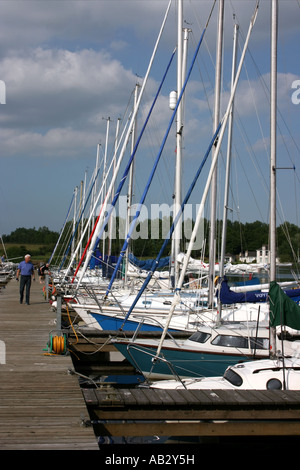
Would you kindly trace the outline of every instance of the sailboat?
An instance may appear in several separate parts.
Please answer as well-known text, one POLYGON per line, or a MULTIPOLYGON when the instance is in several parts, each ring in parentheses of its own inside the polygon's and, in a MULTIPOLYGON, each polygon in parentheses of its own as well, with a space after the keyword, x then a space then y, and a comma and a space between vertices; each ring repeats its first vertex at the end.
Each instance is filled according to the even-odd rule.
MULTIPOLYGON (((122 309, 127 308, 126 302, 128 302, 129 296, 123 298, 119 295, 113 294, 113 301, 108 297, 117 272, 127 251, 129 241, 138 218, 141 206, 144 202, 147 193, 167 139, 170 129, 180 105, 188 79, 196 59, 205 31, 204 30, 195 52, 192 64, 182 87, 175 107, 173 111, 171 119, 151 173, 136 212, 136 215, 130 225, 126 239, 108 286, 104 299, 98 299, 97 305, 92 313, 95 318, 100 318, 103 312, 107 314, 109 310, 114 314, 117 309, 122 313, 122 309), (100 311, 96 310, 98 306, 100 311)), ((147 300, 141 300, 137 306, 137 309, 146 308, 148 313, 160 313, 166 316, 170 302, 168 298, 169 288, 167 293, 155 293, 147 296, 147 300)), ((198 289, 196 293, 191 291, 185 294, 186 299, 181 304, 178 309, 180 314, 184 313, 196 312, 200 309, 200 303, 206 299, 199 299, 203 291, 198 289)), ((85 316, 90 312, 90 305, 88 306, 89 312, 84 308, 86 307, 79 303, 78 305, 74 305, 74 308, 83 312, 85 316)), ((91 244, 93 247, 98 240, 94 235, 91 244)), ((158 263, 155 259, 155 269, 157 269, 158 263)), ((212 139, 210 147, 213 145, 215 139, 212 139)), ((152 267, 151 278, 155 272, 152 267)), ((102 229, 101 228, 97 235, 98 239, 102 229)), ((173 224, 174 229, 179 225, 173 224)), ((84 265, 87 266, 87 258, 84 265)), ((181 214, 176 216, 177 220, 181 214)), ((140 309, 137 313, 141 313, 140 309)), ((82 278, 80 277, 79 284, 82 278)))
MULTIPOLYGON (((178 389, 199 390, 218 389, 237 390, 244 389, 267 390, 300 390, 300 335, 298 335, 297 340, 289 344, 288 352, 283 347, 281 354, 276 353, 275 357, 260 360, 241 362, 228 367, 223 376, 207 377, 199 376, 196 378, 190 378, 182 380, 163 380, 150 384, 150 388, 169 389, 178 389)), ((283 337, 285 333, 284 328, 286 327, 296 331, 300 331, 300 306, 287 296, 279 286, 276 281, 272 281, 268 295, 270 300, 270 327, 279 327, 283 337)))
MULTIPOLYGON (((154 325, 157 322, 164 327, 168 318, 168 305, 171 303, 169 294, 164 293, 146 294, 144 299, 144 293, 160 262, 165 245, 164 243, 156 260, 152 261, 149 273, 140 291, 135 298, 132 295, 125 299, 118 298, 118 306, 114 301, 104 302, 88 312, 99 324, 100 328, 107 328, 112 329, 117 327, 122 329, 133 330, 137 326, 137 322, 143 319, 141 329, 156 329, 154 325), (132 302, 126 316, 122 313, 128 309, 128 299, 132 302), (142 318, 143 309, 145 313, 142 318)), ((174 304, 170 328, 175 328, 174 322, 180 328, 195 330, 200 321, 199 314, 203 312, 202 321, 211 319, 212 313, 207 310, 208 299, 207 296, 207 289, 201 289, 196 292, 182 292, 180 300, 174 304), (179 323, 179 315, 182 316, 179 323)), ((204 158, 181 206, 182 212, 189 197, 206 159, 215 142, 221 127, 221 123, 216 128, 207 152, 204 158)), ((234 312, 234 317, 238 317, 242 320, 249 320, 249 313, 244 311, 243 307, 227 310, 226 316, 227 320, 234 312), (240 316, 240 311, 243 316, 240 316)), ((178 226, 179 222, 180 212, 176 217, 169 234, 165 242, 169 240, 172 234, 178 226)), ((185 272, 190 259, 190 252, 188 258, 184 257, 182 272, 185 272)), ((127 240, 130 235, 129 231, 121 253, 125 253, 128 244, 127 240)), ((105 298, 108 299, 108 294, 113 281, 112 278, 105 298)), ((216 308, 216 298, 213 304, 211 299, 210 302, 211 306, 216 308)), ((178 99, 177 106, 177 110, 179 109, 180 99, 178 99)), ((180 94, 179 98, 181 98, 184 90, 183 88, 180 94)), ((225 124, 222 129, 224 135, 225 124)), ((226 117, 228 120, 229 110, 226 117)), ((174 272, 178 273, 176 267, 174 272)), ((73 307, 78 309, 82 307, 73 307)))
POLYGON ((223 376, 210 377, 192 378, 181 380, 162 380, 151 384, 149 388, 176 390, 182 389, 191 390, 259 390, 300 390, 300 356, 287 357, 289 358, 279 357, 272 359, 257 360, 236 364, 227 368, 223 376))
MULTIPOLYGON (((161 340, 159 341, 134 338, 129 340, 117 339, 113 341, 116 348, 140 371, 147 377, 160 378, 176 376, 180 378, 185 377, 213 376, 223 373, 228 366, 241 361, 265 358, 269 357, 271 351, 275 353, 276 343, 275 344, 276 331, 273 327, 271 337, 268 324, 264 326, 249 322, 235 324, 220 321, 213 327, 199 326, 196 331, 188 340, 180 341, 165 339, 168 329, 167 321, 161 340)), ((274 220, 275 204, 273 204, 274 196, 274 185, 272 180, 271 189, 272 215, 270 225, 272 233, 271 253, 275 253, 275 229, 274 220)), ((183 273, 176 288, 175 297, 170 312, 170 321, 182 286, 183 273)), ((257 3, 254 15, 251 20, 248 34, 245 44, 246 48, 249 35, 256 18, 258 5, 257 3)), ((291 343, 284 340, 284 350, 289 353, 291 343)), ((271 157, 274 152, 274 127, 272 127, 272 146, 271 157)), ((275 272, 274 265, 271 264, 271 282, 275 272)), ((274 113, 276 109, 272 103, 271 113, 274 124, 274 113)), ((198 211, 195 227, 197 231, 197 223, 201 216, 198 211)), ((273 173, 276 166, 271 159, 271 168, 273 173)), ((239 71, 234 81, 237 83, 239 71)), ((191 250, 189 250, 187 257, 189 257, 191 250)), ((219 136, 218 146, 221 140, 219 136)), ((274 27, 272 33, 274 38, 274 27)))

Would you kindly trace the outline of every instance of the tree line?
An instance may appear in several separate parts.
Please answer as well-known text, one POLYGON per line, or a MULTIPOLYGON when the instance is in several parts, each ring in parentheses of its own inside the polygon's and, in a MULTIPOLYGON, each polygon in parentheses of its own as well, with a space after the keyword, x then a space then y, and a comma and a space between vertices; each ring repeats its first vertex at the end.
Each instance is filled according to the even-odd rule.
POLYGON ((38 261, 46 261, 48 260, 55 245, 58 239, 59 234, 57 232, 49 230, 48 227, 35 228, 23 228, 25 227, 18 228, 9 235, 3 235, 2 238, 5 248, 6 254, 8 259, 17 260, 24 257, 25 253, 30 253, 34 260, 38 261))
MULTIPOLYGON (((246 251, 255 252, 264 245, 268 248, 269 240, 269 225, 260 221, 249 223, 227 220, 226 253, 235 256, 246 251)), ((136 236, 130 241, 130 248, 136 257, 156 257, 166 236, 166 226, 171 227, 171 219, 168 226, 165 220, 159 219, 155 221, 148 219, 136 225, 136 236), (158 229, 153 238, 153 228, 154 224, 158 229), (146 238, 137 236, 142 232, 146 234, 146 238)), ((2 236, 4 244, 20 244, 23 250, 25 245, 44 245, 39 250, 40 255, 44 254, 41 250, 45 252, 45 246, 47 252, 52 251, 59 238, 59 233, 51 230, 44 226, 39 228, 18 228, 10 234, 2 236)), ((300 244, 300 231, 299 226, 286 222, 277 227, 277 254, 281 262, 293 261, 297 258, 300 244)), ((125 236, 124 225, 124 220, 116 217, 115 224, 114 236, 111 242, 111 255, 118 255, 123 246, 125 236)), ((68 222, 60 238, 61 249, 64 243, 67 248, 72 234, 72 222, 68 222)), ((209 241, 209 221, 204 219, 203 235, 205 240, 209 241)), ((185 232, 184 227, 182 231, 181 248, 184 252, 190 239, 184 236, 185 232)), ((222 231, 222 221, 217 221, 216 228, 216 239, 220 240, 222 231)), ((192 256, 196 258, 204 255, 201 248, 193 251, 192 256)), ((163 255, 169 256, 171 248, 171 243, 169 242, 163 255)), ((205 243, 204 256, 208 258, 208 242, 205 243)), ((217 253, 220 253, 221 241, 217 242, 217 253)), ((76 242, 81 238, 79 233, 74 236, 76 242)), ((106 252, 108 245, 107 238, 104 246, 106 252)), ((87 235, 83 241, 83 247, 87 242, 87 235)), ((99 247, 102 252, 103 245, 101 241, 99 247)), ((195 223, 191 220, 191 229, 195 223)), ((107 228, 105 236, 109 234, 107 228)))
POLYGON ((56 243, 59 235, 57 232, 49 230, 49 228, 44 226, 37 229, 35 228, 23 228, 25 227, 18 228, 9 235, 4 235, 2 236, 4 243, 12 243, 33 244, 44 244, 48 245, 51 244, 56 243))
MULTIPOLYGON (((269 242, 269 224, 258 221, 250 223, 242 223, 238 221, 233 221, 227 220, 226 248, 226 254, 234 257, 238 257, 240 253, 251 252, 256 256, 256 250, 260 249, 265 245, 268 250, 269 242)), ((300 231, 299 227, 288 222, 285 222, 278 226, 276 235, 277 239, 277 256, 281 262, 293 262, 297 260, 300 247, 300 231)), ((150 238, 147 240, 137 239, 132 242, 133 253, 137 256, 147 256, 152 257, 157 255, 162 244, 162 239, 157 240, 150 238)), ((209 238, 210 222, 204 218, 204 227, 203 234, 205 242, 204 249, 197 249, 192 252, 193 258, 198 258, 203 255, 207 259, 209 255, 209 248, 208 244, 209 238)), ((218 220, 216 226, 216 251, 218 259, 221 252, 221 247, 222 221, 218 220)), ((188 245, 189 239, 183 236, 181 242, 181 250, 184 252, 188 245)), ((166 257, 170 252, 171 244, 169 243, 164 254, 166 257)), ((148 224, 148 229, 150 234, 151 220, 143 222, 148 224)))

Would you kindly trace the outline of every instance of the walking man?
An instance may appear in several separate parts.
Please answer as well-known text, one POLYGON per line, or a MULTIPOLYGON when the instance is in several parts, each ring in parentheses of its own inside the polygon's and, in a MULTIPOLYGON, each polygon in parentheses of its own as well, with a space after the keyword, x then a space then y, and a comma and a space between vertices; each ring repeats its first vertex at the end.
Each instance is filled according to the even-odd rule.
POLYGON ((20 285, 20 303, 22 304, 23 302, 24 290, 26 286, 26 304, 29 305, 30 301, 30 299, 31 275, 35 281, 34 267, 31 261, 31 257, 28 253, 26 256, 25 254, 25 261, 20 262, 20 263, 17 270, 16 276, 16 280, 19 281, 19 277, 21 274, 20 285))

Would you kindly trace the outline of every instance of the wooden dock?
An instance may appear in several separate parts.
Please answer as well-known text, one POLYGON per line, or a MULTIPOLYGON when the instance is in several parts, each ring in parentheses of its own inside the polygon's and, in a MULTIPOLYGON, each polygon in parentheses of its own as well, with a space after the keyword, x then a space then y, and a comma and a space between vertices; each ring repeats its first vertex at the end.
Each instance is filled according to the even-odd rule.
POLYGON ((218 390, 194 391, 184 390, 165 390, 142 388, 125 389, 103 388, 101 389, 84 389, 84 395, 92 417, 98 428, 98 434, 104 436, 162 436, 225 437, 257 436, 261 437, 272 436, 281 437, 300 437, 300 391, 258 391, 242 390, 238 391, 218 390))
POLYGON ((19 283, 13 278, 0 293, 0 450, 100 450, 93 428, 84 424, 89 417, 84 398, 77 377, 68 373, 69 369, 73 368, 71 356, 63 354, 49 354, 48 344, 50 335, 56 336, 55 322, 56 313, 51 311, 49 304, 44 299, 42 293, 42 286, 38 280, 32 283, 30 305, 19 304, 19 283))

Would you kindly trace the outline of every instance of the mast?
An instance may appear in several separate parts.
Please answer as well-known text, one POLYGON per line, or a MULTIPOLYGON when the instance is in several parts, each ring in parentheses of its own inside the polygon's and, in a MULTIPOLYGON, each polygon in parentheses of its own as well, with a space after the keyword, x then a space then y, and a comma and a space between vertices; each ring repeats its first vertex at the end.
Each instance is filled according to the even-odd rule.
MULTIPOLYGON (((104 197, 106 193, 106 188, 107 174, 106 176, 107 167, 106 169, 107 163, 107 153, 108 145, 109 133, 110 121, 110 117, 107 118, 106 134, 105 151, 104 155, 103 174, 103 184, 102 182, 103 188, 103 193, 104 197)), ((103 247, 102 252, 102 258, 104 262, 105 250, 105 232, 103 235, 103 239, 102 243, 103 247)))
MULTIPOLYGON (((270 232, 269 236, 270 242, 270 282, 276 280, 276 153, 277 149, 276 128, 277 104, 277 50, 278 28, 278 0, 272 0, 271 9, 271 74, 270 81, 271 96, 270 117, 270 226, 269 228, 270 232)), ((273 326, 270 330, 270 357, 274 357, 276 353, 276 332, 273 326)))
MULTIPOLYGON (((78 187, 76 186, 74 190, 74 195, 75 193, 74 200, 74 205, 73 222, 73 230, 72 232, 74 236, 75 232, 76 223, 77 211, 77 199, 78 187)), ((74 253, 75 241, 74 237, 73 239, 72 244, 72 253, 74 253)))
POLYGON ((7 254, 3 240, 2 235, 0 235, 1 240, 4 252, 5 259, 8 260, 7 254))
MULTIPOLYGON (((119 133, 120 122, 120 118, 118 118, 117 121, 116 129, 115 142, 115 147, 113 159, 113 174, 115 173, 116 165, 116 160, 117 150, 118 146, 117 145, 119 133)), ((113 220, 109 218, 109 229, 108 248, 108 257, 110 257, 111 256, 112 240, 113 220)), ((113 185, 111 199, 113 201, 115 194, 115 189, 113 185)))
MULTIPOLYGON (((223 31, 224 15, 224 0, 219 0, 218 32, 217 45, 216 61, 215 84, 215 98, 214 113, 213 134, 216 130, 220 121, 220 98, 221 82, 222 60, 223 31)), ((211 210, 209 253, 209 305, 213 305, 214 286, 213 282, 215 275, 214 269, 216 256, 215 250, 216 236, 216 209, 217 167, 214 170, 211 187, 211 205, 210 212, 211 210)), ((215 148, 212 152, 212 161, 214 158, 215 148)))
MULTIPOLYGON (((173 217, 174 219, 177 215, 181 205, 181 187, 182 165, 182 100, 178 106, 176 117, 176 156, 175 179, 175 187, 174 212, 173 217)), ((183 63, 182 64, 183 56, 183 35, 182 31, 183 15, 183 0, 178 0, 177 48, 177 97, 182 89, 183 81, 182 71, 183 63)), ((178 277, 178 256, 180 252, 181 226, 181 218, 180 218, 175 228, 174 237, 174 285, 176 285, 178 277)))
MULTIPOLYGON (((226 249, 227 220, 228 206, 229 186, 230 170, 231 162, 232 140, 233 115, 234 111, 234 98, 233 101, 230 113, 228 124, 228 142, 227 149, 226 172, 225 183, 224 202, 223 211, 222 240, 221 252, 220 265, 220 270, 219 274, 221 279, 223 278, 224 274, 225 255, 226 249)), ((239 28, 238 24, 234 24, 233 51, 232 66, 231 87, 231 91, 233 88, 236 69, 237 45, 238 41, 238 32, 239 28)), ((217 323, 219 323, 221 319, 221 312, 222 306, 220 301, 218 299, 218 304, 217 323)))
MULTIPOLYGON (((127 234, 129 229, 130 223, 130 219, 131 209, 133 194, 133 186, 134 164, 134 160, 130 166, 129 175, 128 187, 127 198, 127 203, 126 226, 126 232, 127 234)), ((136 114, 132 129, 131 146, 131 153, 133 153, 136 141, 136 119, 137 115, 136 114)), ((126 249, 125 260, 125 265, 124 282, 126 286, 127 284, 128 262, 129 252, 129 244, 126 249)), ((134 100, 134 107, 136 107, 137 103, 138 96, 138 92, 140 85, 137 83, 135 87, 134 100)))
MULTIPOLYGON (((100 145, 98 142, 97 147, 96 157, 95 174, 95 183, 93 191, 93 203, 94 203, 96 199, 97 189, 97 180, 96 182, 99 166, 99 159, 100 149, 100 145)), ((92 226, 94 225, 95 221, 95 215, 93 212, 92 221, 92 226)))
MULTIPOLYGON (((80 238, 80 246, 79 257, 81 257, 82 251, 82 242, 81 237, 83 232, 84 222, 84 213, 81 221, 80 238)), ((83 202, 82 206, 85 207, 86 188, 87 171, 86 169, 85 172, 84 180, 83 191, 83 202)))
MULTIPOLYGON (((79 211, 79 215, 82 211, 82 209, 84 204, 83 197, 84 199, 83 190, 84 192, 83 184, 84 186, 83 180, 81 180, 80 187, 80 198, 79 211)), ((77 236, 78 238, 78 243, 80 239, 80 229, 77 236)), ((83 217, 82 218, 83 220, 83 217)))

